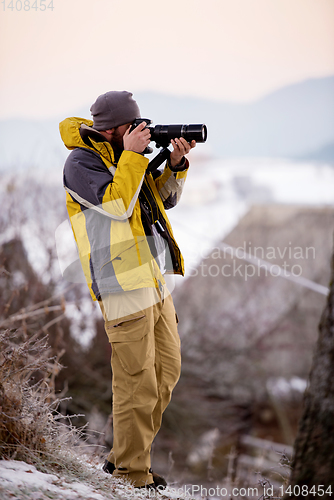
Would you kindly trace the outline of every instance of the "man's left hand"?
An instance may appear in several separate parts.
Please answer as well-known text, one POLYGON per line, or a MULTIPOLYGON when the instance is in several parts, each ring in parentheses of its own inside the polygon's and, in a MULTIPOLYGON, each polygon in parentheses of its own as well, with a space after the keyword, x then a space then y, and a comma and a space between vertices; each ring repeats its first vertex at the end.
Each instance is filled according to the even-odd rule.
POLYGON ((191 143, 189 143, 182 137, 180 138, 175 138, 175 140, 171 139, 171 143, 173 147, 173 150, 170 155, 170 163, 171 167, 175 167, 181 163, 183 157, 184 156, 189 153, 190 150, 196 146, 196 143, 194 139, 191 143))

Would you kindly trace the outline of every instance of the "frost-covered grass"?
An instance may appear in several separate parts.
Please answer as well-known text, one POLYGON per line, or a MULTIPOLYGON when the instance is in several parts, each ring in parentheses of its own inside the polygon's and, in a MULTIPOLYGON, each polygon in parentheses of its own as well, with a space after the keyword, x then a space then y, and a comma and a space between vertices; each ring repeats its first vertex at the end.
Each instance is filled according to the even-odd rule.
POLYGON ((28 336, 22 328, 18 330, 7 330, 0 332, 0 457, 26 460, 37 465, 54 462, 58 452, 66 443, 78 437, 71 426, 65 426, 58 421, 57 409, 58 403, 54 393, 54 378, 61 368, 56 358, 50 358, 50 352, 46 339, 35 335, 28 336))
POLYGON ((55 396, 54 387, 54 380, 61 367, 56 358, 50 357, 50 350, 46 339, 36 335, 29 335, 21 328, 17 330, 5 330, 0 333, 0 458, 8 460, 12 459, 24 461, 37 467, 40 471, 61 470, 75 474, 80 466, 77 455, 72 451, 84 447, 83 433, 71 425, 70 418, 64 421, 64 417, 57 412, 59 401, 55 396))

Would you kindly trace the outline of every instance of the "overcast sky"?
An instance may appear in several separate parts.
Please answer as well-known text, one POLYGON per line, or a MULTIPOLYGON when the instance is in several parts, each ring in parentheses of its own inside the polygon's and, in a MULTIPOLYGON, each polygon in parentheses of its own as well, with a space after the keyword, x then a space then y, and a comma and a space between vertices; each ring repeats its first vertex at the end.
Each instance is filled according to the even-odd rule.
MULTIPOLYGON (((34 0, 13 1, 14 9, 8 8, 9 0, 0 3, 1 81, 0 118, 23 117, 39 118, 74 112, 79 107, 93 102, 98 95, 109 90, 152 90, 169 94, 190 95, 217 100, 249 101, 260 97, 280 87, 309 78, 334 75, 334 0, 86 0, 53 0, 53 10, 37 11, 32 8, 34 0)), ((45 0, 46 7, 50 0, 45 0)))

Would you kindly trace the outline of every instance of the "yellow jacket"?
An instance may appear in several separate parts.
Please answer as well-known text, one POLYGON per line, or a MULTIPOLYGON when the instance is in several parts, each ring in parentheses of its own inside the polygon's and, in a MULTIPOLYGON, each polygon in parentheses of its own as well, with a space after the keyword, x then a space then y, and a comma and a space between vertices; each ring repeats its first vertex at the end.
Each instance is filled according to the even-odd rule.
POLYGON ((102 294, 125 291, 146 287, 157 287, 164 282, 156 259, 155 244, 157 232, 166 244, 165 269, 167 273, 184 274, 183 258, 173 236, 172 229, 164 209, 172 208, 179 200, 187 173, 188 163, 183 171, 173 172, 167 163, 162 173, 157 170, 157 175, 146 172, 149 160, 142 155, 129 151, 123 151, 117 163, 112 148, 102 135, 92 129, 93 122, 80 118, 68 118, 60 123, 60 133, 65 146, 71 150, 64 167, 64 185, 66 192, 66 204, 85 277, 93 299, 98 300, 102 294))

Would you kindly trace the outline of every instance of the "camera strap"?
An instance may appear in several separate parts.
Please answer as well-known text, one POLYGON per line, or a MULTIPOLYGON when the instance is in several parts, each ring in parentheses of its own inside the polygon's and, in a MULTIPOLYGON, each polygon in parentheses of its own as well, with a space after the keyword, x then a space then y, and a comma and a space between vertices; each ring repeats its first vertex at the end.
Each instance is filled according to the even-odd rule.
POLYGON ((159 210, 156 201, 149 185, 145 176, 139 195, 139 199, 141 206, 144 206, 144 210, 148 213, 151 220, 151 225, 155 224, 156 221, 159 220, 159 210))
MULTIPOLYGON (((167 243, 170 253, 172 267, 177 270, 179 267, 175 253, 174 246, 165 221, 159 209, 154 196, 145 176, 139 196, 142 213, 142 221, 145 232, 148 236, 153 236, 152 226, 154 225, 159 234, 167 243)), ((155 248, 150 248, 153 255, 157 255, 157 251, 155 248)), ((166 268, 170 267, 166 261, 166 268)), ((152 247, 154 243, 152 237, 152 247)))

